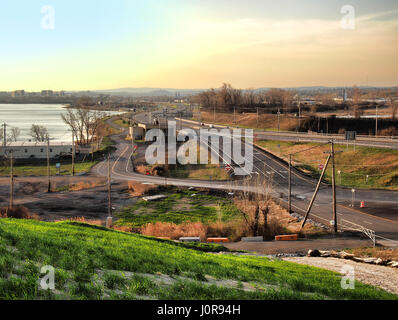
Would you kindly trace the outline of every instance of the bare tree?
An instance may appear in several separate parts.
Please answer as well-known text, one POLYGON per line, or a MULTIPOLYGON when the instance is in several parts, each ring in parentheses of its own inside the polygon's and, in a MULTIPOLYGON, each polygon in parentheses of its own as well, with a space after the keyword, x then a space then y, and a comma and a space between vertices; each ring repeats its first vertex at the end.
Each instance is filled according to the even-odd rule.
POLYGON ((385 97, 386 97, 386 101, 388 100, 391 110, 391 116, 392 120, 395 120, 397 111, 397 103, 394 98, 393 93, 391 88, 389 91, 389 95, 386 94, 385 97))
POLYGON ((258 236, 260 235, 267 236, 268 232, 268 216, 272 202, 271 194, 273 189, 272 185, 272 181, 266 181, 259 176, 254 180, 244 182, 244 190, 241 194, 240 197, 235 199, 235 203, 240 210, 245 221, 250 234, 254 236, 258 236))
POLYGON ((392 107, 391 116, 394 121, 396 119, 397 109, 398 109, 397 102, 395 101, 391 101, 391 109, 392 107))
POLYGON ((352 108, 354 118, 358 118, 362 115, 361 114, 359 106, 360 95, 359 88, 356 86, 354 86, 353 89, 353 93, 352 104, 351 108, 352 108))
POLYGON ((61 114, 61 117, 65 124, 67 124, 70 128, 71 130, 75 135, 78 130, 78 126, 76 116, 72 109, 67 109, 67 113, 65 114, 61 114))
POLYGON ((253 107, 256 103, 256 97, 255 92, 253 88, 246 89, 243 95, 243 103, 248 107, 253 107))
POLYGON ((61 116, 63 120, 70 128, 77 138, 77 144, 86 144, 90 143, 97 134, 100 125, 100 121, 103 117, 101 112, 97 111, 92 111, 85 109, 80 108, 75 110, 69 109, 66 114, 62 114, 61 116))
POLYGON ((21 132, 19 128, 16 127, 12 127, 10 133, 8 137, 8 140, 15 142, 18 140, 18 136, 19 137, 21 132))
POLYGON ((49 134, 47 128, 43 126, 33 124, 30 130, 30 134, 34 140, 40 142, 44 142, 48 140, 49 138, 49 134))

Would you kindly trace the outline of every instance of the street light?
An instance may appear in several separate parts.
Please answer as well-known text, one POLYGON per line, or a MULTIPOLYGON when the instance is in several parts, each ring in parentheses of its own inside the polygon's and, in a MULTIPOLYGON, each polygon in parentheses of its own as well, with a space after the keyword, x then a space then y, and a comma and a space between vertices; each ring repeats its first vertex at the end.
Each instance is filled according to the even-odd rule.
POLYGON ((280 115, 281 113, 279 108, 278 110, 278 114, 277 112, 278 118, 278 133, 280 130, 280 115))
POLYGON ((355 205, 355 194, 356 190, 354 189, 350 190, 352 191, 352 200, 351 207, 354 207, 355 205))

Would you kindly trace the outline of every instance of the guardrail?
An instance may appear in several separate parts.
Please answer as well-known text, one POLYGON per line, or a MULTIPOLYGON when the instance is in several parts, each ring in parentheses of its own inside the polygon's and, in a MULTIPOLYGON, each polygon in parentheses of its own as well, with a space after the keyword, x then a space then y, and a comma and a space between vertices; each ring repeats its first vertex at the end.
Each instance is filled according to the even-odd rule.
MULTIPOLYGON (((344 134, 333 134, 310 132, 312 133, 304 132, 297 132, 275 131, 262 131, 254 129, 254 133, 257 134, 276 135, 281 136, 292 137, 296 137, 299 135, 305 137, 311 138, 311 137, 315 138, 324 137, 342 140, 346 141, 344 134)), ((357 141, 368 141, 379 142, 398 143, 398 136, 379 136, 357 135, 357 141)), ((215 124, 203 122, 206 126, 212 125, 216 127, 225 128, 230 128, 243 129, 238 127, 215 124)), ((177 120, 199 125, 202 123, 197 121, 179 118, 174 118, 177 120)))

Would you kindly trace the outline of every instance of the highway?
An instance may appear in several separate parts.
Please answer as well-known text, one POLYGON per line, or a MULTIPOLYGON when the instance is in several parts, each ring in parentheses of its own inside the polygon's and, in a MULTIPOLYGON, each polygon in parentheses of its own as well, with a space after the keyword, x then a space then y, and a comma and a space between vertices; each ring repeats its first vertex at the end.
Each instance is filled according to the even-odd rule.
MULTIPOLYGON (((258 149, 254 149, 253 156, 254 164, 253 173, 243 180, 232 181, 213 181, 193 180, 157 177, 144 175, 133 172, 130 160, 132 152, 132 144, 123 139, 127 132, 111 137, 116 142, 117 150, 113 156, 112 165, 112 178, 118 180, 133 180, 145 183, 174 185, 172 186, 199 187, 234 191, 247 190, 254 192, 264 193, 264 190, 255 187, 254 181, 259 178, 271 182, 273 187, 272 196, 286 206, 288 190, 288 171, 285 163, 279 159, 258 149)), ((356 190, 356 201, 354 209, 350 207, 352 195, 351 189, 337 188, 338 216, 339 229, 347 229, 360 231, 375 232, 378 240, 388 239, 395 240, 394 244, 398 246, 398 192, 385 190, 356 190), (359 209, 359 201, 366 201, 367 208, 359 209)), ((297 170, 293 170, 292 179, 292 210, 303 215, 307 208, 317 181, 304 175, 297 170)), ((333 218, 332 205, 332 192, 330 186, 323 184, 320 190, 309 218, 329 226, 333 218)), ((96 175, 107 176, 107 164, 102 162, 93 168, 96 175)), ((183 127, 198 128, 196 124, 185 121, 181 121, 176 127, 183 127)), ((136 115, 136 120, 143 121, 149 117, 144 114, 136 115)))
MULTIPOLYGON (((398 150, 398 137, 379 137, 358 135, 355 141, 347 141, 344 134, 324 134, 310 133, 296 132, 298 133, 290 132, 267 131, 259 130, 254 130, 254 135, 256 139, 263 140, 268 140, 307 143, 326 143, 333 139, 335 143, 341 145, 370 147, 385 148, 398 150)), ((185 125, 192 126, 200 126, 200 122, 183 119, 177 119, 185 125)), ((213 125, 214 128, 219 128, 242 129, 237 127, 231 126, 213 125)), ((210 123, 205 123, 205 128, 211 125, 210 123)))

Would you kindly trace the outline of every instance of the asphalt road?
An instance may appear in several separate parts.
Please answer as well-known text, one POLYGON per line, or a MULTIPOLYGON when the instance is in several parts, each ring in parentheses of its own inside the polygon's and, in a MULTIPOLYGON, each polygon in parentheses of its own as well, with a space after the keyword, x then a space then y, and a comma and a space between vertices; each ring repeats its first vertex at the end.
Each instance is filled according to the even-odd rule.
MULTIPOLYGON (((132 145, 124 139, 126 132, 113 138, 118 145, 112 161, 112 178, 119 180, 135 180, 143 183, 162 184, 177 186, 188 186, 227 190, 249 190, 255 192, 265 192, 250 182, 259 177, 273 183, 273 196, 280 199, 285 205, 287 201, 288 186, 287 182, 288 174, 286 164, 277 158, 258 149, 254 149, 253 156, 254 164, 253 173, 246 179, 253 179, 248 182, 241 180, 230 182, 192 180, 147 176, 133 172, 130 159, 132 152, 132 145)), ((355 207, 351 209, 351 189, 337 188, 338 216, 338 224, 340 229, 369 230, 374 231, 379 239, 391 239, 398 242, 398 191, 370 190, 357 190, 355 207), (366 209, 359 208, 359 201, 366 201, 366 209)), ((299 214, 305 213, 316 185, 316 181, 294 170, 292 177, 292 209, 299 214)), ((312 219, 322 223, 328 225, 333 218, 332 205, 332 194, 330 186, 323 184, 320 190, 310 215, 312 219)), ((107 164, 103 161, 93 168, 95 173, 102 176, 107 176, 107 164)), ((176 126, 198 128, 195 124, 184 122, 176 126)), ((147 115, 141 114, 137 116, 138 120, 148 119, 147 115)))

